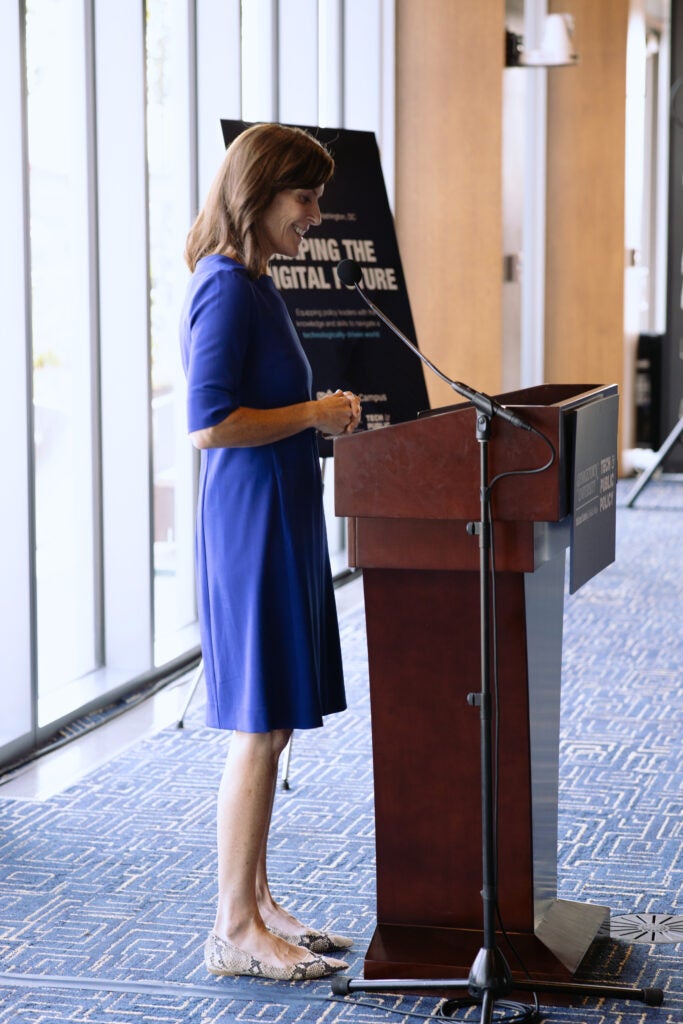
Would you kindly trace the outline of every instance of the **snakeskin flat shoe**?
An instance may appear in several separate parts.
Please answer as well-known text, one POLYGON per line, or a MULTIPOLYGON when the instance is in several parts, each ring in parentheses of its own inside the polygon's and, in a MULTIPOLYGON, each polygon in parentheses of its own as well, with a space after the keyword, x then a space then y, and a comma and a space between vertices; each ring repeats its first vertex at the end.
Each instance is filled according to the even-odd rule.
POLYGON ((325 954, 332 951, 349 949, 353 944, 353 940, 342 936, 317 930, 312 928, 307 928, 304 932, 297 934, 284 933, 275 928, 270 928, 271 932, 291 944, 300 946, 317 954, 325 954))
POLYGON ((204 949, 204 960, 207 971, 212 974, 226 976, 250 976, 282 981, 305 981, 323 978, 349 966, 343 961, 314 954, 290 966, 283 966, 269 963, 231 944, 211 931, 207 938, 204 949))

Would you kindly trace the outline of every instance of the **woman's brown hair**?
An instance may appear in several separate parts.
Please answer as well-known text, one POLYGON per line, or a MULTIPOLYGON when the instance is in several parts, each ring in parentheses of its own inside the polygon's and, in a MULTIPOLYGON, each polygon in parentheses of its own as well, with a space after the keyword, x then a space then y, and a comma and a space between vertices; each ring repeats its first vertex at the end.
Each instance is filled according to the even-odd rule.
POLYGON ((228 148, 202 208, 187 236, 185 259, 192 272, 202 256, 214 254, 236 255, 254 278, 265 272, 267 261, 263 256, 259 235, 260 218, 277 193, 288 188, 317 188, 329 181, 334 171, 334 160, 324 146, 306 131, 298 128, 269 123, 252 126, 238 135, 228 148))

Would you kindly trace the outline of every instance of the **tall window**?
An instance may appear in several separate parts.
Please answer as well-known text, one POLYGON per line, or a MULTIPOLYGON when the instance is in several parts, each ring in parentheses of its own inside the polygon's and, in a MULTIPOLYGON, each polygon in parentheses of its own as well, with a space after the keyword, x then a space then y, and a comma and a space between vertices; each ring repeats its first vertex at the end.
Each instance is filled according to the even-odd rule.
POLYGON ((85 31, 82 0, 52 0, 47 4, 31 0, 26 7, 26 56, 27 68, 32 322, 33 328, 34 434, 38 680, 41 697, 97 667, 100 656, 97 571, 98 506, 94 468, 95 436, 90 288, 92 260, 89 229, 88 125, 86 107, 85 31))
MULTIPOLYGON (((186 234, 224 153, 220 119, 275 120, 376 129, 385 158, 391 151, 391 97, 383 84, 393 50, 393 0, 144 0, 18 0, 0 3, 0 219, 4 232, 0 254, 0 308, 3 312, 3 367, 5 391, 0 413, 6 444, 0 452, 0 522, 6 551, 0 575, 0 645, 10 681, 0 725, 0 764, 23 757, 52 735, 57 724, 110 703, 192 660, 198 652, 193 555, 197 457, 188 440, 177 328, 189 273, 182 260, 186 234)), ((333 472, 328 467, 325 498, 335 570, 344 568, 342 528, 333 511, 333 472)))

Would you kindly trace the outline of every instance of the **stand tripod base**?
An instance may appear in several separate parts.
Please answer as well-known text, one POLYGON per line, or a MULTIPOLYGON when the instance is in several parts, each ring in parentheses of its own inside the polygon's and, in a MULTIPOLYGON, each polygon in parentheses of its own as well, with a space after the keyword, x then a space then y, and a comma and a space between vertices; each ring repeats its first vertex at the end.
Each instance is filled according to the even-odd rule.
MULTIPOLYGON (((446 977, 438 979, 388 979, 378 980, 356 979, 345 976, 336 976, 331 981, 331 991, 337 995, 345 995, 354 992, 403 992, 422 995, 427 992, 446 995, 457 991, 465 997, 469 991, 469 979, 455 979, 446 977)), ((639 1001, 649 1006, 662 1006, 664 994, 660 988, 649 988, 641 989, 633 987, 603 984, 579 983, 540 982, 527 980, 519 983, 513 982, 513 990, 520 992, 541 992, 555 996, 571 996, 620 999, 639 1001)), ((493 994, 487 992, 490 1002, 496 1001, 493 994)))
MULTIPOLYGON (((365 957, 364 974, 367 979, 396 978, 434 978, 467 976, 482 946, 481 929, 446 928, 418 926, 378 924, 365 957)), ((608 933, 609 912, 604 908, 567 904, 583 910, 602 912, 591 916, 593 927, 580 933, 566 929, 566 948, 554 952, 536 934, 523 932, 509 932, 510 941, 529 972, 541 981, 569 982, 594 939, 608 933)), ((526 975, 512 963, 512 981, 525 979, 526 975)), ((496 934, 497 943, 505 949, 504 936, 496 934)))
MULTIPOLYGON (((332 992, 342 995, 353 991, 402 992, 420 994, 428 991, 445 998, 459 992, 459 997, 488 1004, 483 1018, 490 1020, 491 1006, 501 996, 512 995, 517 998, 524 993, 544 993, 544 1003, 565 1004, 588 997, 636 1000, 655 1007, 663 1003, 663 991, 656 988, 641 989, 615 985, 575 982, 570 971, 537 936, 518 932, 510 934, 510 940, 529 973, 510 967, 498 948, 506 940, 497 934, 495 947, 492 951, 481 949, 481 931, 475 930, 378 924, 365 958, 364 980, 340 976, 332 980, 332 992)), ((590 907, 597 912, 605 908, 590 907)))

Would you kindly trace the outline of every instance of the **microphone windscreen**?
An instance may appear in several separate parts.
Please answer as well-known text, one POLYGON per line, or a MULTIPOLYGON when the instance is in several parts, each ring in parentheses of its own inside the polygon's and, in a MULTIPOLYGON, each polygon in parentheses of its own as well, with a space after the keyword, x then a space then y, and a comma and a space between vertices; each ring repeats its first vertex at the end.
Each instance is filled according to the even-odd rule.
POLYGON ((360 265, 355 261, 351 259, 344 259, 338 263, 336 270, 339 278, 345 286, 353 286, 360 282, 362 277, 362 271, 360 265))

